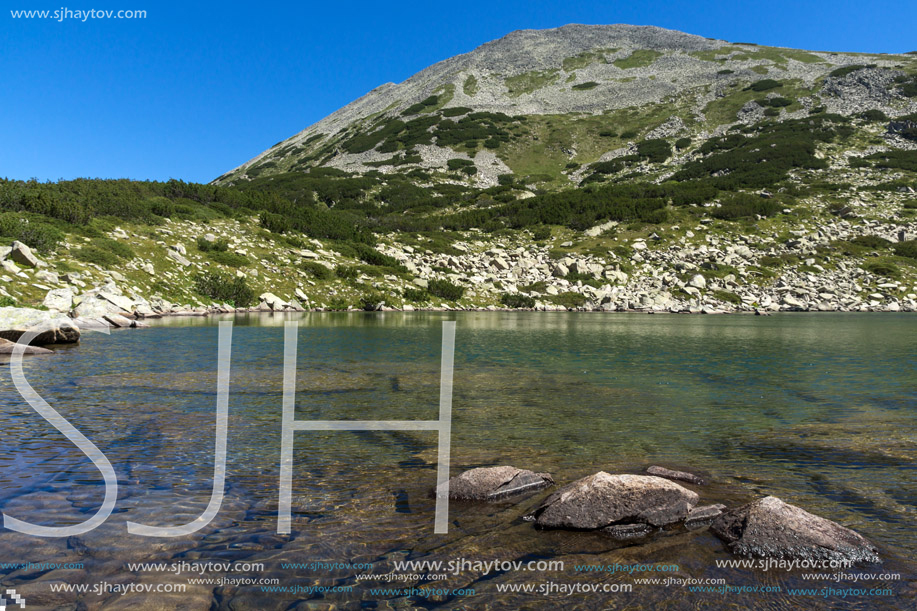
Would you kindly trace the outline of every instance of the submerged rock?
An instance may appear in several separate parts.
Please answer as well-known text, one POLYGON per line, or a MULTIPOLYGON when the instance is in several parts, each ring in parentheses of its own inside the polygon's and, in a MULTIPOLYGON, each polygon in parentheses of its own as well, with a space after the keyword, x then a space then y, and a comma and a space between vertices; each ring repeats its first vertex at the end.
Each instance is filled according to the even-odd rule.
POLYGON ((602 531, 619 540, 627 540, 643 538, 653 533, 655 528, 646 524, 634 523, 636 524, 628 524, 614 525, 603 528, 602 531))
POLYGON ((460 500, 493 500, 554 485, 554 481, 550 474, 544 473, 535 473, 529 470, 521 469, 510 466, 497 466, 471 469, 449 480, 449 498, 460 500))
MULTIPOLYGON (((12 355, 16 343, 5 339, 0 338, 0 355, 12 355)), ((24 348, 24 354, 28 355, 33 354, 50 354, 54 351, 39 347, 29 345, 24 348)))
POLYGON ((685 526, 689 529, 696 529, 701 527, 718 517, 725 511, 726 506, 721 504, 694 507, 689 513, 685 519, 685 526))
POLYGON ((737 555, 770 558, 859 562, 879 562, 877 548, 862 536, 829 520, 813 515, 798 507, 786 503, 776 497, 770 496, 725 513, 718 518, 710 525, 714 533, 726 542, 728 549, 737 555))
POLYGON ((652 465, 645 470, 647 474, 673 480, 682 481, 698 485, 704 485, 705 481, 700 477, 687 472, 671 470, 660 466, 652 465))
POLYGON ((659 527, 682 521, 699 500, 697 494, 673 482, 659 477, 634 475, 611 475, 605 472, 599 472, 563 487, 547 498, 535 512, 536 525, 545 528, 590 529, 601 529, 612 525, 643 524, 659 527))
POLYGON ((15 342, 28 331, 37 331, 38 335, 30 341, 30 345, 38 345, 62 343, 74 343, 79 341, 80 335, 79 328, 73 323, 71 319, 58 313, 38 310, 28 308, 2 307, 0 311, 0 338, 15 342))

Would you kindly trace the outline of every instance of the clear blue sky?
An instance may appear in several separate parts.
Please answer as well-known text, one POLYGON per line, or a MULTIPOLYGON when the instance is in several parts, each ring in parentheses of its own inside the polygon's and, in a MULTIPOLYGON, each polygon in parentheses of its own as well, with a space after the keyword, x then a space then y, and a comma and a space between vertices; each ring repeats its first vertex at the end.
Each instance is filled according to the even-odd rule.
POLYGON ((895 53, 917 50, 917 0, 867 2, 811 0, 735 0, 711 2, 618 0, 541 2, 457 0, 446 2, 220 2, 208 8, 195 1, 129 0, 61 0, 59 4, 21 0, 8 0, 0 17, 0 176, 21 179, 90 177, 209 181, 385 82, 399 82, 431 64, 518 29, 556 27, 569 23, 654 25, 732 41, 821 50, 895 53), (146 9, 146 19, 46 20, 13 18, 10 9, 62 9, 146 9))

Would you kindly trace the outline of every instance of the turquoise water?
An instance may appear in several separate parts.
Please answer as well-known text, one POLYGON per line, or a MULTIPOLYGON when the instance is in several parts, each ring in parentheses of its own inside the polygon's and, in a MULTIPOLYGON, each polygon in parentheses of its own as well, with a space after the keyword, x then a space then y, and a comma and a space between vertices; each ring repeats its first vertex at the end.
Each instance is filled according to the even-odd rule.
MULTIPOLYGON (((215 522, 196 535, 166 541, 126 535, 125 520, 167 526, 192 519, 206 507, 212 482, 217 338, 216 318, 178 318, 156 321, 151 328, 85 335, 83 343, 25 363, 25 374, 39 393, 103 450, 119 475, 118 509, 101 528, 71 539, 38 539, 0 529, 1 562, 83 562, 83 569, 0 569, 0 582, 51 608, 79 601, 99 609, 140 602, 152 608, 289 608, 302 600, 305 608, 556 608, 698 608, 714 605, 759 608, 907 608, 914 605, 917 496, 917 332, 913 315, 842 314, 751 316, 695 316, 545 313, 310 313, 226 318, 234 320, 226 498, 215 522), (651 463, 704 474, 712 483, 696 489, 702 501, 735 505, 770 494, 861 532, 879 546, 886 563, 868 570, 901 573, 901 580, 867 580, 865 588, 891 588, 883 596, 809 597, 786 594, 787 587, 855 587, 848 583, 806 582, 796 573, 716 568, 715 561, 731 557, 707 530, 669 533, 644 546, 626 546, 595 534, 537 531, 520 518, 550 492, 495 506, 452 503, 449 535, 433 535, 436 434, 429 432, 298 432, 295 438, 292 535, 276 534, 284 320, 299 320, 296 419, 431 420, 438 416, 441 321, 456 320, 451 474, 476 466, 507 464, 551 473, 560 485, 597 471, 638 472, 651 463), (187 583, 187 577, 128 569, 126 562, 192 560, 260 562, 265 567, 252 574, 214 571, 205 576, 274 578, 283 586, 353 587, 350 592, 266 593, 257 585, 190 584, 183 594, 107 595, 53 593, 50 583, 187 583), (421 587, 424 582, 357 582, 361 569, 288 569, 283 562, 372 563, 374 573, 391 573, 395 560, 457 560, 555 559, 565 562, 565 570, 545 573, 466 571, 423 587, 475 589, 474 595, 413 596, 370 593, 369 588, 421 587), (573 566, 616 563, 677 563, 679 578, 722 578, 730 585, 780 585, 783 593, 702 594, 675 587, 635 585, 630 593, 552 595, 500 593, 498 586, 532 583, 632 583, 632 576, 580 573, 573 566)), ((7 373, 0 378, 1 417, 0 506, 8 515, 52 526, 80 522, 96 511, 102 497, 101 477, 80 452, 18 398, 7 373)))

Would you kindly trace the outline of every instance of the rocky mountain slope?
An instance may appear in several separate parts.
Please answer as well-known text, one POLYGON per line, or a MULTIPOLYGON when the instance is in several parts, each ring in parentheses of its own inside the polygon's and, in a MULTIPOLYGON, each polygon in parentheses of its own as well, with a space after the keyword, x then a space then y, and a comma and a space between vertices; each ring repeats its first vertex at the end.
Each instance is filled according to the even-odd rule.
MULTIPOLYGON (((447 159, 466 158, 474 161, 478 172, 470 181, 479 186, 495 185, 497 174, 510 172, 521 178, 546 173, 562 185, 581 176, 564 170, 569 163, 587 164, 619 155, 641 139, 691 137, 702 141, 737 124, 759 122, 768 108, 756 105, 753 100, 777 95, 793 103, 777 108, 780 118, 803 118, 813 107, 847 116, 876 109, 891 117, 917 112, 917 100, 899 94, 895 81, 917 75, 917 56, 814 52, 713 40, 660 28, 622 25, 600 26, 570 25, 555 29, 517 31, 465 54, 442 61, 397 84, 387 83, 218 179, 222 183, 320 166, 361 173, 377 170, 388 174, 414 167, 447 171, 447 159), (464 147, 451 136, 413 145, 387 137, 366 148, 372 140, 359 138, 383 132, 391 119, 440 118, 440 123, 425 129, 438 136, 447 121, 478 126, 471 113, 497 113, 534 119, 524 124, 516 141, 464 147), (414 163, 386 165, 398 151, 421 157, 414 163), (748 91, 747 86, 767 79, 780 81, 780 88, 748 91)), ((907 140, 899 139, 896 145, 913 148, 907 140)))
POLYGON ((19 240, 39 251, 32 262, 19 246, 0 249, 0 301, 39 305, 85 317, 244 308, 295 309, 525 308, 693 312, 805 310, 917 310, 917 56, 807 51, 719 41, 651 27, 572 25, 546 31, 520 31, 429 67, 400 84, 386 84, 206 185, 80 181, 50 185, 0 181, 0 239, 19 240))

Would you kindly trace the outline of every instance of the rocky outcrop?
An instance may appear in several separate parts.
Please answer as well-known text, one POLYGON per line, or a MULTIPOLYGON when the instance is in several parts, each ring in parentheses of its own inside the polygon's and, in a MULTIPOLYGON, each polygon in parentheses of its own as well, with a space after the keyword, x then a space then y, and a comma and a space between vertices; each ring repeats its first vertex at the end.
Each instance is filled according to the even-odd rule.
POLYGON ((539 489, 552 485, 554 481, 549 473, 536 473, 531 471, 510 466, 497 466, 471 469, 449 480, 449 498, 460 500, 495 500, 539 489))
POLYGON ((27 332, 34 331, 38 333, 35 338, 31 340, 30 345, 39 345, 63 343, 74 343, 79 341, 80 331, 76 324, 69 318, 58 313, 36 310, 28 308, 2 307, 0 311, 0 338, 15 342, 27 332))
POLYGON ((725 541, 730 551, 742 556, 789 559, 838 561, 845 562, 879 562, 877 547, 862 536, 829 520, 813 515, 798 507, 786 503, 776 497, 769 496, 762 499, 725 513, 712 522, 711 528, 715 534, 725 541))
POLYGON ((655 528, 683 521, 698 500, 697 494, 673 482, 659 477, 634 475, 611 475, 605 472, 599 472, 563 487, 548 497, 534 513, 536 525, 543 528, 594 530, 629 524, 644 524, 655 528))

